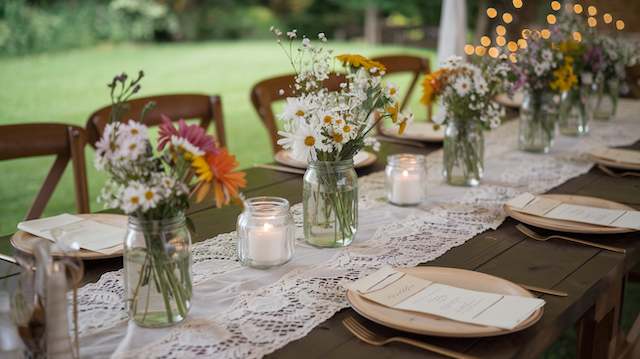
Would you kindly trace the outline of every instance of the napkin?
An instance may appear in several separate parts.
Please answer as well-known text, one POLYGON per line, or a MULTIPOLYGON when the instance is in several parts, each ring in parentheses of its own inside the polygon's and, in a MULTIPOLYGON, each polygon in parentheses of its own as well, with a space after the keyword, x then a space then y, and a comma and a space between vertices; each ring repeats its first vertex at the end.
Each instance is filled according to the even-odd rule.
POLYGON ((635 150, 621 149, 617 149, 604 147, 601 147, 590 150, 589 153, 590 155, 607 160, 622 163, 633 164, 640 165, 640 151, 635 150))
POLYGON ((126 234, 127 229, 101 223, 88 219, 68 214, 62 214, 56 216, 20 222, 17 227, 21 230, 43 238, 55 241, 53 233, 58 232, 60 233, 57 237, 67 243, 71 243, 76 242, 81 248, 105 254, 111 254, 119 250, 122 244, 126 234))
POLYGON ((513 210, 546 218, 572 221, 610 227, 618 227, 636 229, 640 229, 640 211, 617 209, 609 209, 564 203, 559 200, 537 196, 530 193, 524 193, 507 202, 507 203, 513 210))
POLYGON ((472 324, 495 327, 510 330, 516 327, 546 303, 542 299, 476 291, 460 288, 423 279, 400 272, 391 267, 385 266, 372 274, 347 285, 348 289, 355 291, 366 298, 379 304, 396 309, 423 313, 472 324))

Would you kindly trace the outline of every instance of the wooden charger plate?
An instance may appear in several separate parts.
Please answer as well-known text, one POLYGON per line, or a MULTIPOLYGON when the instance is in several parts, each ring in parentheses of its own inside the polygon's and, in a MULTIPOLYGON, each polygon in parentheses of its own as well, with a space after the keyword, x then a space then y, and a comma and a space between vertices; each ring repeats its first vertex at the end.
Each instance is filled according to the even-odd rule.
MULTIPOLYGON (((347 298, 353 309, 361 315, 379 324, 399 330, 419 334, 443 337, 485 337, 502 335, 520 331, 533 325, 540 320, 543 314, 543 307, 537 310, 515 328, 511 330, 507 330, 494 327, 483 326, 460 322, 428 314, 398 310, 380 305, 365 298, 355 291, 348 290, 347 298)), ((534 297, 530 292, 511 282, 494 276, 478 272, 454 268, 423 266, 419 267, 397 269, 403 272, 424 279, 461 288, 486 292, 527 297, 534 297)))
POLYGON ((604 165, 604 166, 616 169, 631 170, 640 171, 640 164, 631 163, 625 162, 620 162, 596 156, 591 154, 590 156, 592 160, 598 164, 604 165))
MULTIPOLYGON (((294 159, 290 151, 286 150, 281 150, 276 153, 274 157, 275 161, 283 165, 304 169, 307 169, 307 164, 298 160, 294 159)), ((362 168, 374 164, 377 158, 376 154, 366 151, 361 151, 354 156, 354 168, 362 168)))
MULTIPOLYGON (((42 238, 26 232, 19 230, 12 236, 10 241, 13 247, 25 253, 32 254, 33 252, 32 248, 35 243, 42 238)), ((126 228, 127 224, 127 215, 109 214, 95 213, 97 214, 76 214, 80 217, 93 220, 100 223, 126 228)), ((121 257, 123 254, 123 245, 121 245, 119 250, 110 254, 105 254, 84 249, 81 249, 76 253, 77 257, 83 260, 92 260, 110 258, 121 257)), ((53 251, 52 256, 62 256, 64 253, 57 251, 53 251)))
POLYGON ((385 136, 403 139, 427 142, 443 142, 445 126, 440 126, 439 130, 435 130, 433 123, 425 122, 414 122, 408 126, 403 134, 399 135, 396 129, 385 128, 381 131, 385 136))
MULTIPOLYGON (((553 219, 541 217, 516 211, 505 203, 504 208, 507 215, 523 223, 533 226, 546 229, 564 232, 591 234, 604 234, 625 233, 634 232, 634 229, 617 227, 610 227, 564 220, 553 219)), ((565 203, 609 209, 634 210, 634 209, 626 205, 611 201, 594 197, 590 197, 573 195, 551 194, 545 194, 540 197, 559 200, 565 203)))

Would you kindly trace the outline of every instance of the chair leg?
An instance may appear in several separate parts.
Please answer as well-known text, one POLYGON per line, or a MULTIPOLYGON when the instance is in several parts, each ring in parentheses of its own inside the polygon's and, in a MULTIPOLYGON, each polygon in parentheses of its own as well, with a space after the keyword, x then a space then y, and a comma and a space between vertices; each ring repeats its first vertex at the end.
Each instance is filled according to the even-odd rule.
POLYGON ((68 127, 68 133, 73 171, 77 213, 89 213, 90 211, 87 180, 86 173, 86 166, 84 150, 86 141, 80 132, 76 128, 68 127))

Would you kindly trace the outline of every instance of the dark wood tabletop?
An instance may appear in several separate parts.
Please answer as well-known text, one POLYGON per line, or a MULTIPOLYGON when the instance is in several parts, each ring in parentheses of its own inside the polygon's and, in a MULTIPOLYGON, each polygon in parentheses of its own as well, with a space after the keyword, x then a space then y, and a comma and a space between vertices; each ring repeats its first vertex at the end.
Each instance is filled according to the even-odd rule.
MULTIPOLYGON (((337 358, 348 357, 387 358, 438 357, 433 354, 404 345, 390 345, 383 347, 373 347, 358 340, 343 327, 342 320, 352 316, 381 333, 414 337, 420 340, 483 358, 537 358, 567 329, 578 323, 579 343, 579 355, 586 358, 604 358, 615 345, 624 277, 640 260, 640 236, 636 233, 616 235, 579 236, 592 241, 627 248, 625 255, 559 241, 539 242, 527 239, 515 229, 515 220, 507 219, 497 230, 484 232, 425 265, 461 268, 491 274, 519 283, 560 290, 569 293, 568 297, 541 296, 546 302, 542 319, 536 325, 518 333, 485 339, 449 339, 405 334, 378 326, 359 316, 351 309, 345 309, 314 329, 305 337, 291 343, 269 356, 276 358, 337 358)), ((617 201, 640 209, 640 180, 636 178, 616 178, 608 176, 594 167, 590 172, 570 180, 549 192, 594 196, 617 201)), ((302 194, 302 176, 257 168, 247 169, 249 187, 244 191, 247 196, 269 195, 285 197, 292 203, 300 202, 302 194)), ((205 204, 192 206, 189 215, 195 225, 194 242, 201 241, 217 234, 233 231, 239 210, 235 207, 213 208, 205 204)), ((359 171, 360 175, 382 170, 388 154, 405 152, 428 153, 439 148, 439 145, 426 145, 422 148, 392 143, 383 143, 378 160, 373 166, 359 171)), ((104 272, 121 268, 122 259, 87 261, 85 282, 93 282, 104 272)), ((0 260, 0 287, 15 287, 17 267, 0 260)), ((0 252, 10 253, 9 236, 0 237, 0 252)))

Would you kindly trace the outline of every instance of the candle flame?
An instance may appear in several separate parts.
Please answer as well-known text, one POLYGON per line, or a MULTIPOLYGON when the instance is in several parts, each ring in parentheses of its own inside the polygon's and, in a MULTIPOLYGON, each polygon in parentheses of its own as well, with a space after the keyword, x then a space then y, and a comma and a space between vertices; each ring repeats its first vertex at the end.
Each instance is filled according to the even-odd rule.
POLYGON ((269 231, 272 227, 273 229, 273 225, 269 223, 264 223, 263 228, 265 231, 269 231))
POLYGON ((404 177, 408 177, 409 174, 407 170, 403 170, 402 175, 404 177))

